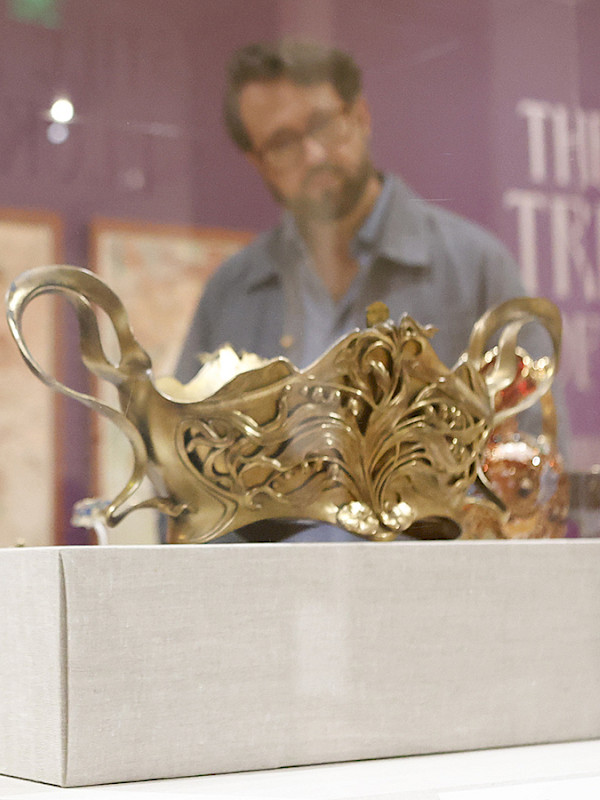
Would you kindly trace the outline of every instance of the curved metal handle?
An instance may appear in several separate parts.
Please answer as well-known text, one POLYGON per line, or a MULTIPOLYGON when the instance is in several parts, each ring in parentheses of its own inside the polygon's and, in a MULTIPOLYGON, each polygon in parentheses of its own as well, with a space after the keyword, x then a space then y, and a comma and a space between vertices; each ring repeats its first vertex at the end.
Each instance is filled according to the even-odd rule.
POLYGON ((115 293, 91 271, 73 266, 53 265, 36 268, 23 273, 11 284, 6 297, 8 322, 12 333, 30 369, 44 382, 58 390, 58 386, 38 365, 24 342, 21 331, 21 322, 24 310, 35 297, 45 293, 63 294, 77 312, 80 331, 80 343, 83 362, 93 373, 117 386, 127 379, 146 374, 151 367, 150 358, 137 342, 130 327, 124 307, 115 293), (102 309, 112 322, 120 348, 120 361, 116 365, 106 357, 102 345, 96 316, 91 306, 92 302, 102 309))
POLYGON ((49 293, 62 295, 75 310, 78 320, 82 361, 93 374, 119 387, 128 380, 150 379, 151 359, 135 340, 121 301, 94 273, 81 268, 63 265, 52 265, 29 270, 18 277, 9 288, 6 298, 8 326, 28 367, 48 387, 80 402, 87 407, 100 413, 116 425, 128 439, 132 447, 134 462, 132 473, 125 487, 101 512, 108 525, 115 525, 134 508, 154 506, 167 513, 175 513, 166 498, 153 498, 117 513, 119 509, 140 485, 146 473, 148 458, 145 442, 137 428, 117 409, 87 394, 74 390, 47 373, 32 355, 23 337, 22 318, 26 307, 38 296, 49 293), (120 359, 116 364, 108 359, 103 349, 97 320, 92 303, 104 311, 112 322, 120 348, 120 359))
POLYGON ((499 392, 511 384, 515 378, 517 370, 517 337, 524 325, 532 322, 541 325, 549 334, 553 350, 552 354, 544 359, 542 375, 534 390, 514 405, 497 410, 493 418, 494 427, 511 417, 532 406, 548 392, 558 368, 560 356, 562 326, 560 312, 554 303, 544 298, 516 298, 507 301, 491 309, 482 316, 474 326, 466 356, 469 361, 479 370, 483 372, 490 398, 493 400, 499 392), (486 351, 486 346, 491 338, 503 328, 500 336, 495 360, 491 367, 484 371, 486 351))

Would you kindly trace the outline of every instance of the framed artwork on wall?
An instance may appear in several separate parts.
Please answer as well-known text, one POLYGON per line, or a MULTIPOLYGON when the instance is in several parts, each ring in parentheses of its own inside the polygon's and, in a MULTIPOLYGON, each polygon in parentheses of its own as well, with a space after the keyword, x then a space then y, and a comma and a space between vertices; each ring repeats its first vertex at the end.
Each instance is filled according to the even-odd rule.
MULTIPOLYGON (((0 546, 30 546, 55 544, 58 540, 56 525, 56 490, 59 472, 57 438, 55 422, 56 396, 29 371, 5 323, 0 328, 0 361, 2 372, 0 384, 0 546)), ((0 208, 0 291, 3 298, 14 277, 33 267, 57 263, 62 260, 62 225, 59 217, 51 212, 0 208)), ((55 322, 54 299, 49 296, 37 298, 23 314, 23 333, 29 349, 43 368, 55 375, 58 368, 55 322)))
MULTIPOLYGON (((208 279, 224 260, 239 250, 253 238, 253 233, 220 229, 165 225, 98 218, 92 222, 90 233, 90 266, 117 295, 124 306, 137 341, 151 356, 154 376, 171 375, 197 303, 208 279)), ((104 419, 100 419, 97 426, 95 483, 97 496, 112 499, 123 487, 129 478, 132 462, 129 444, 119 430, 104 419)), ((150 517, 154 512, 136 512, 118 525, 110 534, 112 543, 151 543, 156 540, 156 527, 150 517)), ((98 387, 99 396, 113 405, 117 404, 116 389, 106 384, 98 387)), ((101 326, 106 352, 110 356, 111 332, 101 326)))

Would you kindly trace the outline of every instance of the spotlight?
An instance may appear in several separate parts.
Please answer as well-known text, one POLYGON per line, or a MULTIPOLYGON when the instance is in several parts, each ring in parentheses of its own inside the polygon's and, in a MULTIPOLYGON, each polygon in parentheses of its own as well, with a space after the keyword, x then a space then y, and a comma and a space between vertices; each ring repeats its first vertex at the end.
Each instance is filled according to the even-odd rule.
POLYGON ((58 123, 65 124, 71 122, 74 116, 74 107, 70 100, 64 97, 60 97, 55 100, 50 109, 50 116, 53 121, 58 123))

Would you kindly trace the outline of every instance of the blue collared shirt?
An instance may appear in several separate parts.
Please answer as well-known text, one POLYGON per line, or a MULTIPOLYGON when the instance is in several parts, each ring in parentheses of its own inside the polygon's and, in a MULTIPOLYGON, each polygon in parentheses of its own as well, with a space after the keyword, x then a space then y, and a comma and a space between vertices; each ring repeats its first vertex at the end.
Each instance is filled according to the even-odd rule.
MULTIPOLYGON (((345 297, 335 304, 308 263, 306 251, 297 233, 290 233, 289 220, 261 236, 219 268, 207 286, 197 310, 180 358, 177 375, 181 381, 189 381, 198 370, 200 353, 213 351, 228 341, 236 350, 254 352, 267 358, 286 354, 298 367, 307 364, 351 328, 364 326, 365 308, 377 299, 387 303, 392 319, 397 320, 406 312, 421 324, 433 324, 440 330, 431 343, 442 361, 450 368, 467 348, 473 325, 488 308, 504 300, 525 294, 516 263, 503 245, 487 231, 455 214, 417 198, 399 178, 388 176, 372 211, 355 238, 354 249, 361 268, 345 297)), ((318 525, 296 535, 289 540, 324 541, 358 540, 351 534, 335 527, 318 525)))
POLYGON ((289 246, 290 258, 279 267, 285 298, 285 316, 284 325, 290 345, 286 354, 299 368, 304 368, 317 359, 333 343, 354 329, 365 326, 365 307, 361 305, 361 297, 364 293, 366 280, 377 256, 378 232, 385 219, 393 192, 393 179, 389 176, 384 181, 373 208, 351 243, 350 250, 359 267, 358 273, 344 296, 336 300, 331 297, 319 276, 318 266, 311 263, 311 256, 298 231, 294 219, 290 214, 286 214, 283 223, 283 234, 289 246))
MULTIPOLYGON (((372 213, 357 236, 358 258, 366 263, 337 312, 304 341, 307 324, 305 309, 314 317, 306 301, 316 293, 326 306, 330 302, 315 276, 307 281, 308 294, 299 288, 304 282, 297 279, 298 246, 291 246, 286 222, 261 236, 221 266, 206 287, 193 320, 179 361, 177 376, 184 381, 190 380, 199 368, 198 353, 212 352, 228 341, 236 350, 254 352, 268 358, 283 355, 300 364, 332 344, 342 328, 364 327, 365 309, 377 299, 387 303, 391 318, 397 321, 405 312, 422 324, 434 324, 439 330, 432 343, 441 360, 451 367, 468 345, 473 325, 488 308, 508 298, 525 295, 516 263, 503 245, 487 231, 455 214, 417 198, 399 178, 389 176, 372 213)), ((301 275, 312 275, 309 267, 301 275)))

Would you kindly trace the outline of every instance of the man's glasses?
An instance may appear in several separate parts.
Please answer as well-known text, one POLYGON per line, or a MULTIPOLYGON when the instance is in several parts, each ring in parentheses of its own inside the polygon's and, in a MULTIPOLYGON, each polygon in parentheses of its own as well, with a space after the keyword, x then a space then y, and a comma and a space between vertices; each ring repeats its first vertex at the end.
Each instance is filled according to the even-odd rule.
POLYGON ((327 149, 337 146, 349 138, 352 128, 348 106, 335 112, 322 113, 314 117, 303 133, 287 131, 275 136, 273 140, 255 152, 258 157, 270 166, 276 169, 284 169, 298 166, 304 160, 304 140, 309 138, 327 149))

